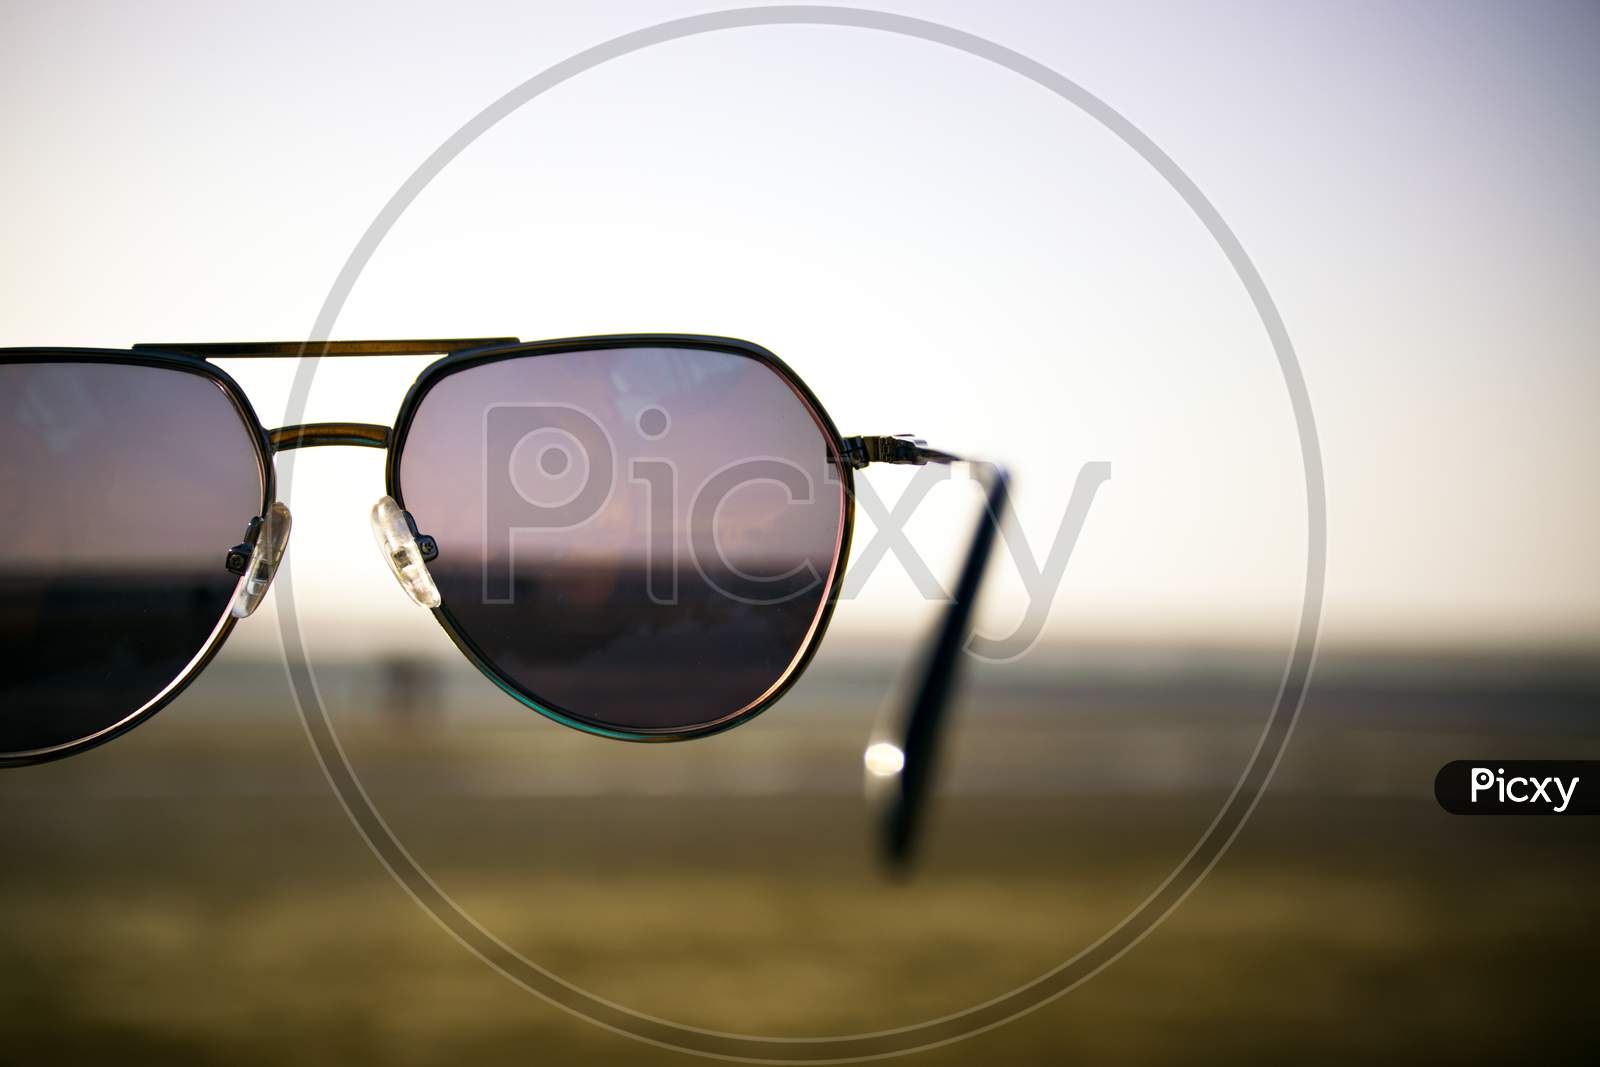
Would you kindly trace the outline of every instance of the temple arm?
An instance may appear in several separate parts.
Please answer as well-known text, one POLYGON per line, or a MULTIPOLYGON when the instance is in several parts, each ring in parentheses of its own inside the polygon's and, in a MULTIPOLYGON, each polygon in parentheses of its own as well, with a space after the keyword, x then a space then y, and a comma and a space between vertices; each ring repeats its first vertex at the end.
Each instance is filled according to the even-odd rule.
POLYGON ((882 849, 890 865, 903 869, 912 858, 919 831, 927 810, 961 655, 970 633, 972 614, 980 583, 1009 497, 1009 475, 1003 468, 988 462, 969 459, 926 447, 923 442, 904 437, 855 437, 845 439, 845 461, 857 468, 876 462, 902 464, 967 463, 985 491, 986 505, 970 541, 955 590, 927 650, 910 701, 866 753, 868 772, 885 782, 882 849))
POLYGON ((141 343, 133 346, 133 351, 157 351, 189 355, 201 358, 244 358, 316 356, 392 356, 442 354, 467 349, 520 343, 516 337, 380 340, 314 342, 300 341, 278 342, 170 343, 141 343))

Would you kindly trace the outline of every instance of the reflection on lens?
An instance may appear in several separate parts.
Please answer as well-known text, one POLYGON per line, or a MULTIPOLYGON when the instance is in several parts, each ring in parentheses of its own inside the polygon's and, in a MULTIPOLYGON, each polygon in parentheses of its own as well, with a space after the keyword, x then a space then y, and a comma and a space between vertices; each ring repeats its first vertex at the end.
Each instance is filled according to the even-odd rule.
POLYGON ((776 369, 751 356, 703 348, 631 347, 519 356, 469 367, 439 379, 424 396, 402 444, 396 493, 422 529, 437 539, 440 556, 428 566, 442 595, 444 617, 480 656, 526 697, 543 707, 596 727, 631 732, 683 732, 717 724, 756 705, 787 677, 822 619, 837 564, 846 507, 829 433, 809 404, 776 369))
POLYGON ((161 367, 111 363, 53 362, 0 364, 0 499, 6 500, 6 535, 0 539, 0 641, 6 664, 0 675, 0 756, 35 753, 92 737, 119 725, 158 699, 211 640, 227 614, 238 579, 224 569, 224 556, 262 506, 262 473, 250 429, 218 382, 200 374, 161 367))

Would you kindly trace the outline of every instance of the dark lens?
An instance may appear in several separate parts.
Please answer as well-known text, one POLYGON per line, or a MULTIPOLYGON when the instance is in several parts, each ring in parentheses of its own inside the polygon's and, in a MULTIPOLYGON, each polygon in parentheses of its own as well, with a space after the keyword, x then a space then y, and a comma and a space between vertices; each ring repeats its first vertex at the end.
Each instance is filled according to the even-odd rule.
POLYGON ((824 614, 838 561, 845 514, 844 492, 827 430, 814 409, 776 368, 753 356, 709 349, 633 346, 522 356, 471 366, 438 380, 422 399, 402 445, 396 489, 421 530, 438 540, 439 558, 431 564, 447 623, 507 682, 536 705, 596 727, 627 732, 683 732, 709 727, 754 708, 795 670, 824 614))
POLYGON ((255 445, 243 417, 217 381, 197 373, 155 366, 94 362, 38 362, 0 364, 0 497, 5 503, 5 532, 0 538, 0 645, 6 652, 0 675, 0 756, 36 755, 122 726, 155 704, 217 635, 238 580, 224 569, 225 554, 262 507, 262 473, 255 445))

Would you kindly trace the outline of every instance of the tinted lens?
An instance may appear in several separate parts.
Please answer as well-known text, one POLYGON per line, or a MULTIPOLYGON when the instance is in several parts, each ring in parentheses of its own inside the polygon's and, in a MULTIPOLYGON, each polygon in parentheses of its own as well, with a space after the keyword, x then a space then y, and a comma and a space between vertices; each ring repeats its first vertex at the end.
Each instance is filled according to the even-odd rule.
POLYGON ((5 500, 6 530, 0 541, 0 642, 6 663, 0 674, 0 757, 39 752, 91 737, 128 722, 157 700, 216 635, 238 580, 224 569, 224 556, 262 506, 262 474, 251 432, 219 382, 196 373, 147 365, 52 362, 0 364, 0 500, 5 500))
POLYGON ((472 366, 438 380, 417 407, 399 458, 396 492, 423 532, 436 537, 440 555, 429 567, 441 592, 445 619, 514 688, 540 706, 597 727, 633 732, 682 732, 710 726, 753 708, 789 676, 817 629, 828 602, 843 533, 846 500, 829 435, 816 411, 777 369, 752 356, 707 349, 633 347, 521 356, 472 366))

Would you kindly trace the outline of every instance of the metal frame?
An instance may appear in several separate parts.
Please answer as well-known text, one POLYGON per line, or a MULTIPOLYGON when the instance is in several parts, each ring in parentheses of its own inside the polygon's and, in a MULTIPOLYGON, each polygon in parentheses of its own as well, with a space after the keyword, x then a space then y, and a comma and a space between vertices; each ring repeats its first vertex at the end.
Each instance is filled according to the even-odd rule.
MULTIPOLYGON (((624 730, 586 719, 526 691, 504 676, 469 638, 443 605, 432 610, 436 620, 466 657, 501 690, 546 717, 591 734, 638 742, 678 741, 712 735, 749 721, 781 699, 810 665, 833 617, 847 564, 855 520, 854 470, 873 464, 971 463, 986 489, 986 510, 973 536, 956 588, 925 657, 910 702, 890 729, 905 758, 884 812, 884 853, 891 862, 903 865, 910 857, 926 807, 962 649, 968 636, 975 597, 1008 497, 1009 477, 1001 467, 930 448, 908 435, 843 437, 814 393, 781 359, 760 345, 726 337, 667 333, 603 335, 523 343, 512 337, 380 341, 138 344, 128 351, 69 348, 0 348, 0 364, 26 362, 99 362, 162 367, 198 374, 216 382, 234 404, 255 447, 262 483, 262 516, 276 500, 276 482, 271 458, 275 453, 309 447, 352 446, 385 449, 385 491, 405 508, 398 463, 419 405, 438 382, 460 371, 501 360, 626 347, 674 347, 717 351, 753 359, 774 371, 794 391, 822 430, 844 494, 840 534, 828 590, 807 638, 783 676, 747 708, 688 731, 624 730), (402 402, 393 427, 340 421, 265 429, 235 380, 208 360, 222 358, 396 356, 443 354, 420 372, 402 402)), ((171 702, 213 658, 231 631, 235 620, 226 610, 209 640, 175 681, 138 711, 94 735, 50 749, 0 755, 0 767, 49 761, 82 752, 135 727, 171 702)))
POLYGON ((386 449, 390 447, 391 427, 374 424, 328 422, 287 426, 269 431, 268 437, 273 453, 308 447, 338 446, 342 445, 386 449))
MULTIPOLYGON (((260 515, 264 515, 276 497, 276 481, 269 438, 242 389, 224 370, 202 359, 181 353, 143 352, 81 348, 0 348, 0 366, 24 363, 99 363, 163 368, 195 374, 216 383, 233 404, 254 447, 261 486, 260 515)), ((63 744, 35 750, 0 753, 0 767, 18 766, 52 761, 90 750, 142 724, 178 697, 219 652, 237 621, 230 612, 231 595, 210 635, 179 676, 145 704, 116 723, 97 732, 63 744)))
POLYGON ((682 334, 621 334, 539 341, 453 353, 423 369, 403 400, 394 427, 386 465, 386 492, 406 509, 398 468, 412 421, 425 397, 442 380, 461 371, 504 360, 566 353, 624 348, 679 348, 715 351, 752 359, 774 371, 805 404, 827 442, 829 456, 839 474, 843 500, 842 522, 828 590, 806 640, 784 673, 763 695, 746 707, 713 722, 687 730, 628 730, 593 720, 530 692, 499 672, 451 614, 446 603, 431 611, 461 652, 506 693, 532 709, 563 724, 596 735, 634 742, 669 742, 708 736, 744 723, 770 707, 790 689, 811 662, 831 621, 841 587, 853 533, 855 509, 853 467, 845 459, 843 438, 813 392, 781 359, 760 345, 732 338, 682 334))

